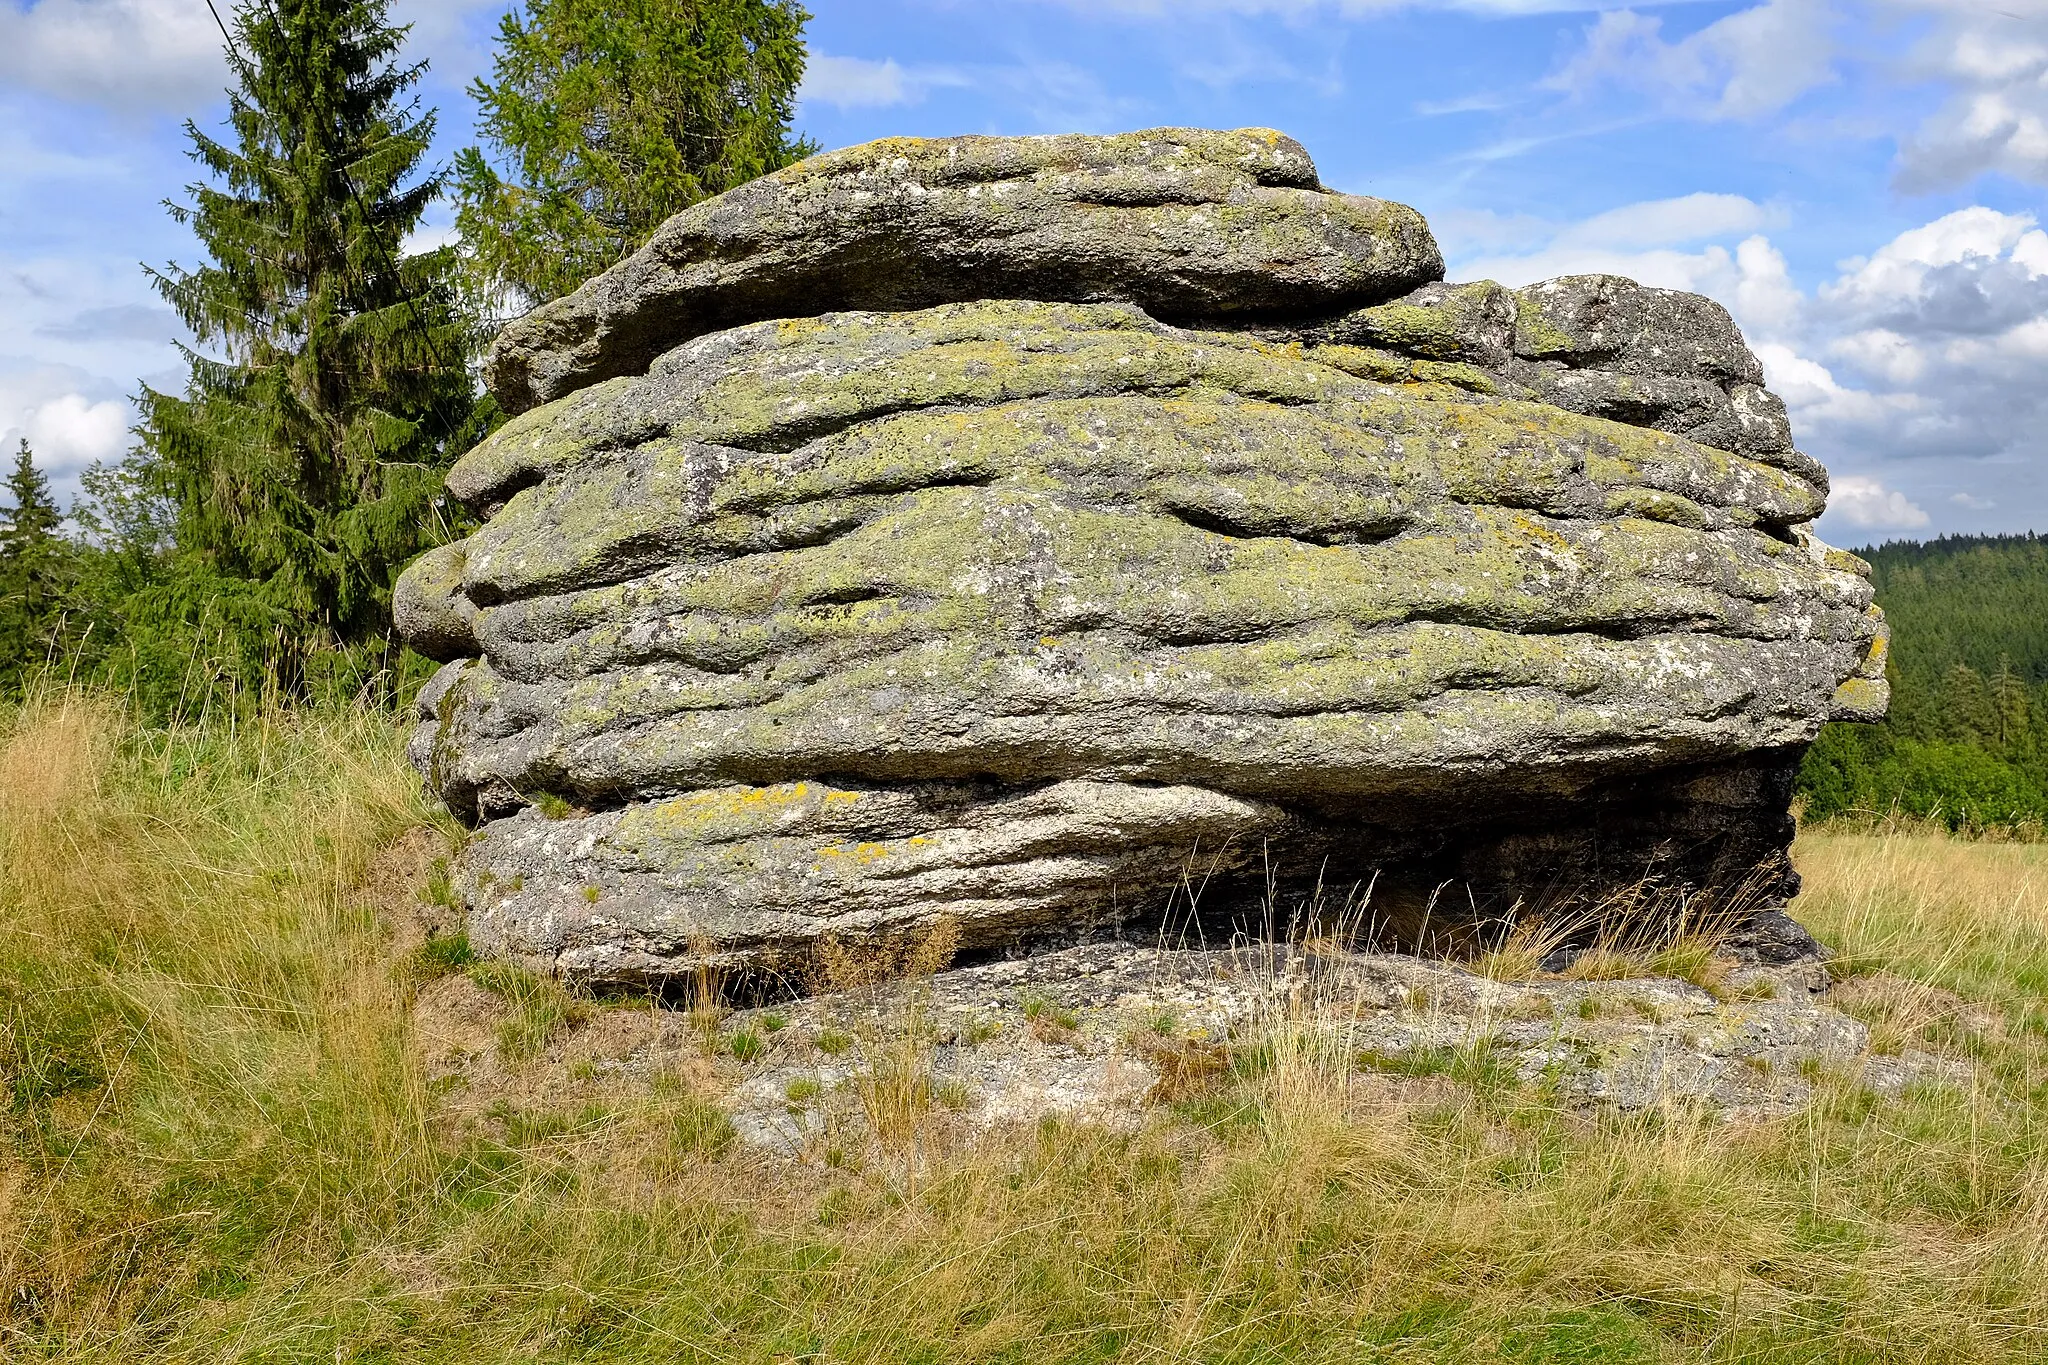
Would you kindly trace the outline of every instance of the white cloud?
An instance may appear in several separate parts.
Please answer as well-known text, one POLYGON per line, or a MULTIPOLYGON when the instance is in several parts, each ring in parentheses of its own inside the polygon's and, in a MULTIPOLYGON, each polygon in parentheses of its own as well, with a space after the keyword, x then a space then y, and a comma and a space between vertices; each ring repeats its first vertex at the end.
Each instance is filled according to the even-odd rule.
POLYGON ((0 76, 9 86, 129 112, 186 109, 217 96, 227 80, 222 38, 202 0, 41 0, 26 10, 12 3, 0 6, 0 76))
POLYGON ((60 504, 68 502, 78 491, 77 476, 93 460, 118 458, 130 445, 128 430, 136 418, 120 387, 80 367, 62 364, 12 365, 0 356, 0 456, 11 458, 19 440, 28 439, 39 466, 49 475, 60 504))
POLYGON ((1923 294, 1933 268, 1976 261, 1992 261, 2007 255, 2031 275, 2048 274, 2048 235, 2036 227, 2032 215, 2003 213, 1979 205, 1950 213, 1923 226, 1902 233, 1867 258, 1855 258, 1845 263, 1845 276, 1821 291, 1824 297, 1843 305, 1869 307, 1923 294))
POLYGON ((20 430, 46 464, 64 468, 74 468, 119 455, 126 446, 131 413, 128 403, 111 400, 90 403, 82 394, 70 393, 44 403, 28 414, 20 430))
POLYGON ((918 98, 902 67, 892 58, 878 61, 812 52, 806 59, 804 74, 798 94, 799 101, 829 103, 841 108, 890 106, 914 102, 918 98))
POLYGON ((1715 242, 1692 252, 1681 249, 1688 244, 1750 230, 1772 220, 1770 210, 1742 196, 1701 192, 1675 198, 1628 204, 1571 224, 1538 224, 1527 218, 1495 221, 1490 216, 1468 215, 1457 224, 1466 240, 1492 245, 1510 237, 1512 227, 1522 242, 1542 242, 1536 251, 1482 256, 1459 262, 1461 276, 1493 278, 1514 286, 1567 274, 1608 273, 1623 275, 1649 285, 1711 294, 1734 307, 1734 297, 1743 302, 1739 313, 1774 319, 1796 306, 1797 295, 1781 255, 1762 236, 1752 235, 1732 248, 1715 242))
POLYGON ((1844 476, 1834 480, 1829 502, 1830 514, 1862 529, 1919 529, 1930 525, 1930 516, 1899 491, 1887 488, 1875 479, 1857 476, 1844 476))
POLYGON ((831 104, 841 109, 886 107, 919 103, 933 88, 970 86, 974 82, 967 73, 944 67, 903 67, 891 57, 880 61, 812 52, 807 56, 804 77, 798 92, 799 101, 831 104))
POLYGON ((1855 69, 1887 87, 1931 87, 1938 99, 1931 111, 1918 99, 1889 99, 1877 107, 1883 131, 1900 139, 1895 175, 1900 188, 1916 193, 1954 187, 1984 172, 2000 172, 2037 183, 2048 182, 2048 5, 2039 0, 1764 0, 1677 39, 1667 38, 1664 16, 1610 8, 1588 27, 1577 48, 1542 85, 1581 98, 1609 89, 1628 90, 1667 113, 1707 119, 1754 118, 1781 110, 1801 96, 1855 69))
POLYGON ((1587 32, 1584 45, 1544 82, 1550 88, 1581 96, 1610 85, 1635 90, 1673 111, 1711 118, 1751 118, 1776 111, 1813 88, 1834 80, 1836 18, 1824 0, 1767 0, 1764 4, 1729 15, 1675 42, 1663 38, 1663 18, 1625 10, 1604 12, 1587 32))
MULTIPOLYGON (((26 7, 14 0, 0 5, 0 83, 12 90, 32 91, 123 113, 195 113, 217 101, 231 80, 222 33, 204 0, 37 0, 26 7)), ((479 10, 503 12, 501 0, 397 0, 391 21, 411 26, 410 52, 436 54, 436 75, 455 86, 487 66, 486 52, 472 40, 466 18, 479 10)), ((214 0, 222 18, 234 27, 231 0, 214 0)))
POLYGON ((1627 205, 1598 215, 1566 228, 1557 241, 1580 247, 1625 248, 1671 245, 1714 238, 1763 226, 1768 216, 1763 207, 1745 197, 1731 194, 1699 192, 1679 197, 1627 205))
POLYGON ((67 380, 74 382, 81 378, 62 367, 48 367, 41 370, 0 374, 0 450, 10 459, 20 439, 28 440, 38 464, 50 477, 61 504, 75 494, 77 475, 93 461, 118 459, 129 446, 134 413, 130 403, 116 398, 97 398, 77 388, 62 389, 67 380))
POLYGON ((1909 60, 1904 75, 1947 87, 1947 99, 1902 143, 1897 170, 1899 184, 1911 192, 1957 185, 1984 171, 2002 171, 2037 183, 2048 179, 2048 7, 2035 0, 2008 0, 1995 6, 1921 0, 1898 5, 1933 21, 1909 60))
POLYGON ((1994 501, 1964 492, 1957 492, 1949 497, 1951 502, 1970 510, 1981 511, 1994 510, 1997 505, 1994 501))

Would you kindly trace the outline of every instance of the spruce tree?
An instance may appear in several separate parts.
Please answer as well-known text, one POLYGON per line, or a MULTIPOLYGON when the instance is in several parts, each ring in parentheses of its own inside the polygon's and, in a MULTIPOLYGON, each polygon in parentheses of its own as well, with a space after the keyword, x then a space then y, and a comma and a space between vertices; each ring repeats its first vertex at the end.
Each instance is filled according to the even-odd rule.
POLYGON ((274 664, 290 688, 303 690, 310 664, 381 663, 390 655, 390 591, 399 568, 446 533, 440 487, 446 464, 472 441, 480 415, 467 365, 473 341, 454 304, 452 247, 406 256, 403 243, 444 185, 440 174, 419 172, 435 123, 410 94, 427 64, 398 61, 405 30, 386 23, 386 0, 247 0, 232 12, 229 142, 185 124, 192 155, 216 180, 189 186, 190 205, 166 204, 176 220, 191 227, 212 263, 148 272, 204 350, 186 348, 190 376, 182 397, 144 388, 140 457, 147 483, 171 503, 179 562, 222 580, 219 592, 186 586, 186 598, 233 599, 267 622, 274 664))
POLYGON ((559 296, 638 248, 667 217, 697 201, 812 154, 816 144, 792 139, 789 124, 805 60, 801 32, 810 16, 793 0, 528 0, 524 18, 516 11, 503 18, 492 80, 471 87, 481 111, 480 132, 511 179, 504 179, 479 147, 457 156, 459 223, 477 283, 507 306, 530 305, 559 296))
POLYGON ((0 509, 0 686, 10 690, 54 652, 63 615, 71 575, 71 547, 61 533, 62 516, 51 494, 47 477, 36 467, 29 442, 23 438, 5 484, 9 506, 0 509))

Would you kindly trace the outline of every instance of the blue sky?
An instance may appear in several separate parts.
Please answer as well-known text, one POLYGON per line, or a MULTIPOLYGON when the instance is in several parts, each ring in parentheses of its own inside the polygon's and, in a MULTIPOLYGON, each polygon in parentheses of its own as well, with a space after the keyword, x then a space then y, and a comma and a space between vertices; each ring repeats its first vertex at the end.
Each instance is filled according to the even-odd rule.
MULTIPOLYGON (((1830 464, 1838 489, 1822 532, 1840 544, 1959 531, 2048 530, 2048 189, 2048 1, 1816 0, 1617 6, 1594 0, 1467 0, 1454 4, 1345 0, 813 0, 812 55, 798 126, 829 148, 884 135, 1122 130, 1170 124, 1279 127, 1307 145, 1329 186, 1411 202, 1431 219, 1456 280, 1491 276, 1513 285, 1594 268, 1709 294, 1730 306, 1792 410, 1800 444, 1830 464)), ((205 0, 0 0, 0 441, 27 435, 63 488, 87 462, 122 451, 137 383, 178 384, 177 323, 145 287, 140 264, 193 259, 192 241, 161 209, 191 177, 177 123, 218 124, 225 73, 205 0)), ((397 0, 433 70, 424 96, 442 109, 441 157, 473 138, 466 81, 486 69, 500 0, 482 4, 397 0)))

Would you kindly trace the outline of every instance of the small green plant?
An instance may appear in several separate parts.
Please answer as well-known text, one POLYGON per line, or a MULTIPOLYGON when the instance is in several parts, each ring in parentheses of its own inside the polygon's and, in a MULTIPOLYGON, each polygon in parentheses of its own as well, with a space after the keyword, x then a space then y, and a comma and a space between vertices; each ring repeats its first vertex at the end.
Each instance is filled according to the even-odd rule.
POLYGON ((761 1015, 758 1020, 758 1026, 763 1033, 772 1035, 781 1031, 787 1027, 789 1021, 785 1015, 775 1012, 768 1012, 761 1015))
POLYGON ((933 1097, 935 1102, 939 1107, 955 1112, 965 1110, 971 1102, 971 1095, 966 1083, 956 1078, 952 1078, 941 1083, 936 1087, 933 1097))
POLYGON ((587 1059, 580 1059, 572 1064, 569 1069, 570 1076, 577 1081, 588 1082, 594 1080, 598 1074, 595 1064, 587 1059))
POLYGON ((426 886, 422 890, 422 901, 426 904, 446 909, 459 909, 456 897, 448 859, 443 857, 434 859, 426 886))
POLYGON ((1035 993, 1026 993, 1020 997, 1020 1005, 1027 1020, 1035 1022, 1044 1021, 1059 1028, 1070 1030, 1077 1028, 1080 1021, 1077 1013, 1060 1005, 1048 997, 1035 993))
POLYGON ((1590 1020, 1598 1019, 1602 1012, 1602 1004, 1598 996, 1591 991, 1580 998, 1577 1008, 1578 1015, 1581 1019, 1590 1020))
POLYGON ((864 1050, 869 1067, 854 1082, 871 1131, 885 1147, 898 1147, 916 1137, 936 1099, 931 1066, 932 1052, 928 1034, 913 1015, 908 1027, 886 1040, 872 1040, 864 1050))
POLYGON ((760 1035, 752 1030, 743 1028, 732 1033, 727 1041, 727 1049, 734 1058, 743 1063, 755 1061, 765 1053, 767 1045, 760 1035))
POLYGON ((542 792, 534 797, 533 804, 545 820, 559 821, 570 817, 575 809, 568 800, 553 792, 542 792))
POLYGON ((413 963, 417 975, 428 980, 460 972, 478 961, 465 931, 458 931, 452 934, 431 936, 414 950, 413 963))
POLYGON ((582 898, 588 903, 595 904, 602 898, 602 888, 595 884, 587 884, 581 888, 582 898))
POLYGON ((1080 1017, 1077 1013, 1038 993, 1028 992, 1019 996, 1019 1002, 1032 1034, 1042 1042, 1056 1044, 1071 1043, 1080 1023, 1080 1017))
POLYGON ((1604 945, 1597 945, 1577 954, 1560 975, 1567 979, 1586 981, 1612 981, 1639 978, 1656 974, 1641 955, 1604 945))
POLYGON ((1634 994, 1623 995, 1626 1005, 1645 1021, 1654 1024, 1663 1024, 1666 1018, 1664 1009, 1657 1003, 1634 994))
POLYGON ((815 1044, 819 1050, 829 1056, 837 1057, 846 1054, 852 1047, 855 1041, 850 1034, 835 1028, 826 1028, 815 1037, 815 1044))
POLYGON ((800 1076, 790 1080, 785 1087, 785 1099, 792 1104, 803 1105, 811 1103, 820 1098, 823 1092, 822 1083, 814 1077, 800 1076))
POLYGON ((1002 1021, 995 1017, 976 1014, 969 1019, 956 1035, 959 1045, 967 1047, 977 1046, 1000 1035, 1003 1029, 1002 1021))
POLYGON ((1231 1053, 1224 1045, 1194 1038, 1162 1036, 1154 1032, 1137 1039, 1138 1050, 1152 1063, 1158 1077, 1146 1098, 1153 1103, 1177 1104, 1199 1096, 1213 1087, 1231 1068, 1231 1053))

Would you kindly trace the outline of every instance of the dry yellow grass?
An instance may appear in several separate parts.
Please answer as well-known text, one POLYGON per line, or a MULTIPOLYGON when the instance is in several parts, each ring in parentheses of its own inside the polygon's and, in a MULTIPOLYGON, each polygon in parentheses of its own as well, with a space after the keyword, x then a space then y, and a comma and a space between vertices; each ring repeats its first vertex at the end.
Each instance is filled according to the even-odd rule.
MULTIPOLYGON (((469 1102, 486 1129, 446 1124, 411 1033, 412 974, 359 884, 377 849, 425 819, 393 725, 372 714, 272 717, 235 732, 139 732, 106 700, 56 696, 0 721, 0 1063, 7 1090, 0 1178, 0 1357, 56 1361, 1485 1361, 2015 1361, 2048 1358, 2048 1078, 2040 1001, 2048 975, 2043 849, 1961 842, 1934 834, 1809 832, 1797 852, 1810 889, 1800 909, 1864 979, 1859 1007, 1908 1045, 1973 1059, 1976 1081, 1882 1103, 1847 1077, 1825 1077, 1813 1108, 1788 1120, 1735 1124, 1683 1110, 1628 1116, 1570 1112, 1491 1073, 1482 1058, 1426 1081, 1362 1071, 1342 1037, 1275 1020, 1130 1134, 1055 1122, 976 1138, 920 1129, 916 1181, 890 1152, 849 1148, 835 1166, 753 1156, 682 1081, 572 1109, 469 1102)), ((924 1102, 893 1107, 914 1128, 924 1102)))

